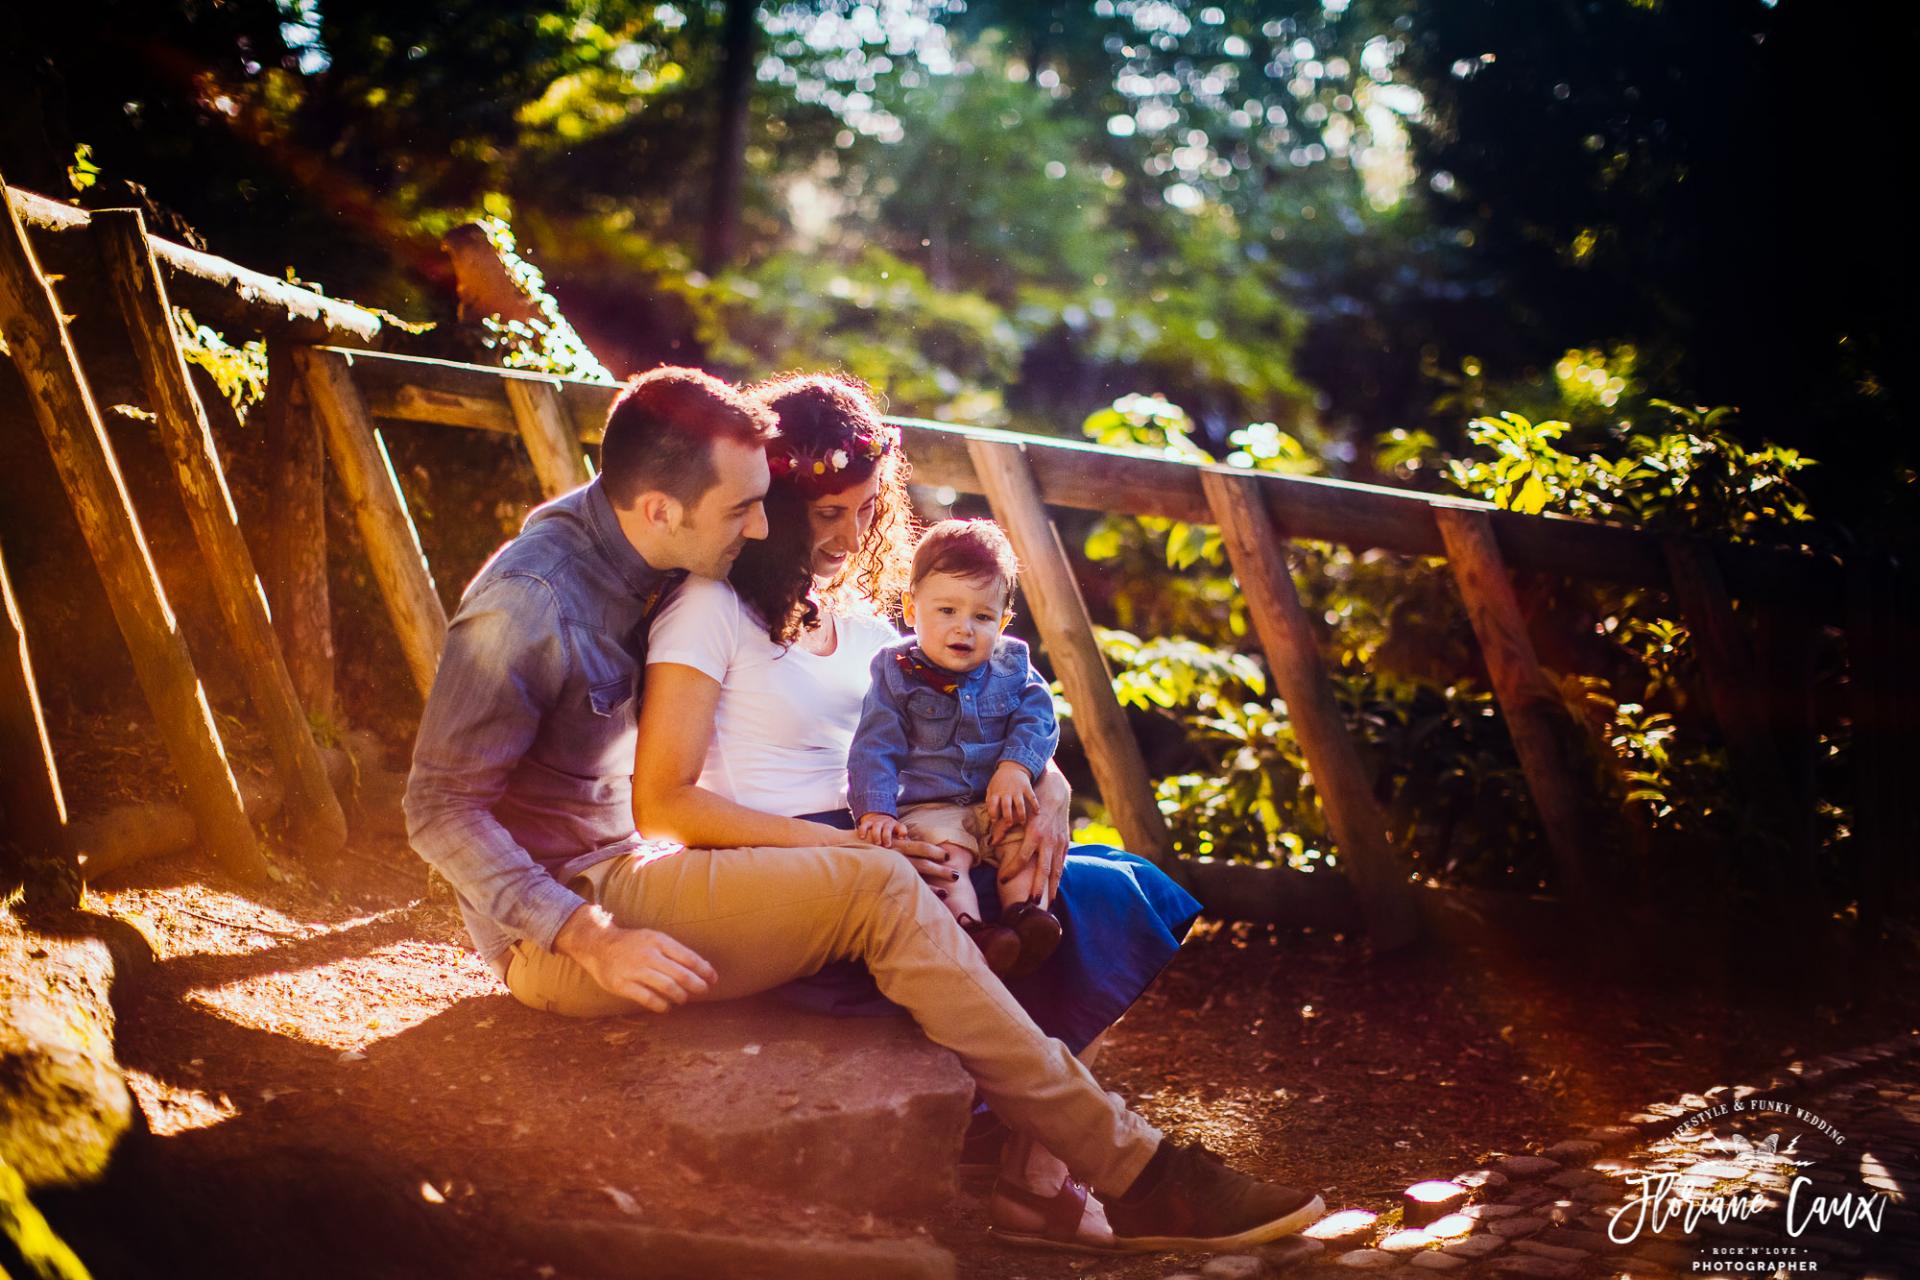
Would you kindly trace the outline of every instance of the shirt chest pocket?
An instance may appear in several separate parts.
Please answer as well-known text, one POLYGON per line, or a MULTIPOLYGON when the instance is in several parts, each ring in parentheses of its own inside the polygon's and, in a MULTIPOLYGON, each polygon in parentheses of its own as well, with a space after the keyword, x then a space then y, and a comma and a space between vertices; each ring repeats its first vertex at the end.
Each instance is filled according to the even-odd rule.
POLYGON ((959 718, 959 706, 956 698, 928 689, 920 689, 909 693, 904 707, 909 741, 916 750, 938 750, 946 747, 953 741, 959 718))
POLYGON ((590 709, 598 716, 613 716, 634 699, 636 670, 632 660, 609 635, 596 629, 575 626, 573 638, 590 709))

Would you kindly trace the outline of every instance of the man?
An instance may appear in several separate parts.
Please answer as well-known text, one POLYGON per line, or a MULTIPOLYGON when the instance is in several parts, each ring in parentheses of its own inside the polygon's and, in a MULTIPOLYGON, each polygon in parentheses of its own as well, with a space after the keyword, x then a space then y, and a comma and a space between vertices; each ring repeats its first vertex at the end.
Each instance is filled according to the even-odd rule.
POLYGON ((1000 1116, 1037 1138, 1104 1196, 1116 1244, 1141 1249, 1242 1247, 1301 1229, 1324 1210, 1318 1195, 1259 1183, 1161 1135, 1100 1086, 1062 1044, 1043 1036, 904 856, 859 848, 642 851, 630 812, 636 693, 648 618, 681 574, 723 577, 747 539, 765 538, 766 442, 777 430, 765 411, 725 384, 694 370, 666 368, 633 380, 608 415, 598 480, 539 509, 471 583, 450 625, 445 653, 421 723, 405 806, 412 846, 452 882, 474 943, 519 999, 535 1008, 587 1013, 572 992, 606 992, 591 1012, 640 1007, 660 1012, 689 1000, 752 995, 848 957, 864 960, 885 995, 912 1013, 930 1039, 954 1051, 1000 1116))

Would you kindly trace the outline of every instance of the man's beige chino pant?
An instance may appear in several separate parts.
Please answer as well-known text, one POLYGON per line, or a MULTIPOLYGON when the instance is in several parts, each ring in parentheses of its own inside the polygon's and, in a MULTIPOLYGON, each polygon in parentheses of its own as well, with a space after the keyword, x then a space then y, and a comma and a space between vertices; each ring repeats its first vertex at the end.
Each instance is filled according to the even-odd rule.
MULTIPOLYGON (((855 849, 754 847, 717 850, 689 849, 662 856, 626 855, 590 871, 594 897, 623 927, 656 929, 692 948, 714 966, 719 980, 710 998, 746 997, 815 972, 830 961, 864 960, 884 995, 910 1012, 931 1041, 955 1052, 995 1111, 1016 1128, 1033 1135, 1104 1196, 1128 1187, 1159 1144, 1159 1132, 1101 1087, 1061 1042, 1046 1037, 987 967, 978 950, 904 857, 855 849)), ((582 1017, 617 1015, 640 1007, 601 989, 576 963, 522 940, 511 951, 506 980, 515 997, 535 1009, 582 1017)))

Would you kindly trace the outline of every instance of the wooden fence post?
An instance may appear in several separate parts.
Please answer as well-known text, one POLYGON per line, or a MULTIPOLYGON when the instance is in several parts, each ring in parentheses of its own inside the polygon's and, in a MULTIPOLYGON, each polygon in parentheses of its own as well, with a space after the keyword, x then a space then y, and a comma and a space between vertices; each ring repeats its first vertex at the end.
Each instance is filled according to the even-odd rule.
POLYGON ((268 607, 232 502, 203 406, 194 390, 174 332, 167 296, 138 210, 96 211, 91 224, 106 272, 123 317, 158 426, 237 664, 286 789, 294 840, 325 857, 345 845, 347 826, 270 623, 268 607))
POLYGON ((1591 827, 1592 812, 1579 759, 1577 730, 1557 688, 1540 666, 1488 515, 1484 511, 1435 505, 1433 512, 1458 586, 1485 659, 1500 708, 1540 816, 1563 896, 1573 904, 1594 904, 1605 882, 1596 874, 1600 858, 1591 827))
POLYGON ((1766 713, 1779 691, 1764 689, 1754 641, 1741 627, 1741 619, 1750 628, 1764 625, 1758 609, 1737 616, 1711 547, 1695 539, 1669 535, 1663 543, 1677 603, 1689 629, 1711 709, 1729 753, 1737 780, 1779 847, 1762 870, 1773 880, 1774 901, 1792 913, 1819 906, 1810 848, 1804 841, 1812 836, 1812 815, 1794 812, 1794 791, 1778 750, 1777 726, 1766 713))
POLYGON ((309 394, 326 431, 329 453, 355 514, 375 576, 397 630, 413 679, 423 698, 429 693, 446 636, 447 620, 392 467, 357 388, 353 384, 349 357, 337 351, 303 348, 295 354, 309 394))
POLYGON ((972 438, 967 447, 996 517, 1006 530, 1023 564, 1020 588, 1032 610, 1036 625, 1075 712, 1080 736, 1102 797, 1130 851, 1164 867, 1171 856, 1171 842, 1141 751, 1113 691, 1111 675, 1095 640, 1092 624, 1064 548, 1050 520, 1020 445, 972 438))
MULTIPOLYGON (((0 771, 0 802, 12 840, 22 855, 71 854, 65 832, 67 813, 33 675, 23 617, 6 570, 4 555, 0 555, 0 602, 4 607, 4 632, 0 632, 0 758, 8 762, 0 771)), ((0 885, 0 894, 13 886, 0 885)))
POLYGON ((1376 947, 1388 951, 1411 943, 1418 934, 1417 910, 1408 883, 1350 733, 1342 717, 1307 614, 1297 592, 1284 547, 1253 478, 1209 469, 1200 477, 1277 687, 1311 770, 1313 780, 1376 947))
POLYGON ((506 394, 544 495, 550 500, 589 482, 583 451, 556 387, 550 383, 523 377, 503 378, 506 394))
POLYGON ((156 574, 110 444, 52 291, 41 272, 10 199, 0 233, 0 325, 27 387, 29 399, 132 656, 135 672, 151 705, 202 840, 227 871, 250 883, 265 880, 266 868, 191 657, 156 574))
POLYGON ((274 626, 295 687, 309 715, 329 724, 336 718, 335 669, 328 570, 325 452, 318 424, 314 421, 304 384, 293 359, 295 347, 285 340, 268 342, 268 382, 263 412, 267 476, 268 527, 264 551, 266 585, 274 626))

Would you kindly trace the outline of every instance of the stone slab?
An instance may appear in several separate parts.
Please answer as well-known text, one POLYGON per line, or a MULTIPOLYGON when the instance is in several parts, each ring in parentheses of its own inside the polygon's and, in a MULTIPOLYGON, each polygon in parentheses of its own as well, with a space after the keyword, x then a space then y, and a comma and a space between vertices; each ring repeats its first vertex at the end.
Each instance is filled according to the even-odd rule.
POLYGON ((589 1221, 551 1220, 508 1224, 511 1246, 538 1265, 554 1266, 564 1275, 627 1280, 639 1275, 654 1280, 708 1280, 723 1276, 731 1280, 954 1280, 956 1262, 952 1254, 926 1241, 748 1237, 589 1221))
MULTIPOLYGON (((565 1051, 604 1061, 605 1098, 619 1103, 636 1130, 651 1136, 636 1158, 671 1157, 716 1180, 777 1192, 788 1199, 884 1213, 916 1213, 941 1209, 955 1196, 955 1166, 972 1103, 974 1084, 952 1053, 929 1043, 908 1017, 840 1018, 804 1012, 767 998, 685 1006, 664 1017, 644 1015, 595 1022, 567 1041, 565 1051)), ((552 1016, 514 1006, 499 1011, 490 1048, 526 1059, 509 1067, 517 1073, 535 1071, 557 1048, 552 1016)))

